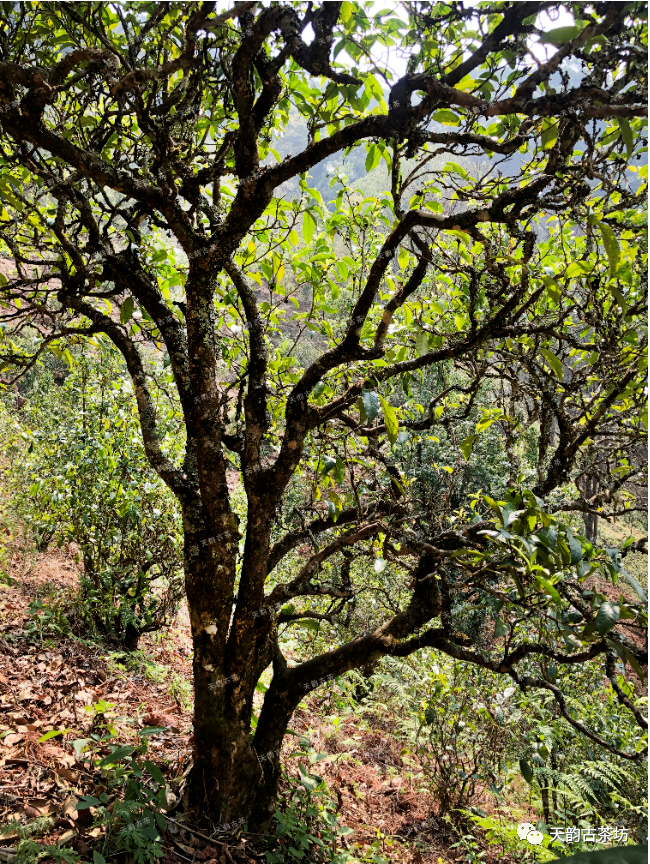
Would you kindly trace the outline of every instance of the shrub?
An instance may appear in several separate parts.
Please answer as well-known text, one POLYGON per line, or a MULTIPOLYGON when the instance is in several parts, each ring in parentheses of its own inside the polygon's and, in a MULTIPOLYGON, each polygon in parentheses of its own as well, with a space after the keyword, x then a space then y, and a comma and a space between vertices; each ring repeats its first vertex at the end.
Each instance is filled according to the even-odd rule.
POLYGON ((439 805, 441 815, 472 806, 484 791, 499 792, 503 785, 502 775, 506 735, 502 703, 509 698, 515 687, 507 688, 493 709, 483 703, 492 701, 493 687, 482 671, 456 662, 448 672, 434 670, 431 676, 431 688, 421 720, 422 724, 417 736, 419 746, 417 751, 424 776, 439 805))
POLYGON ((142 633, 159 629, 173 617, 184 591, 180 524, 176 501, 150 467, 145 457, 128 383, 117 374, 113 351, 102 351, 95 357, 80 357, 63 385, 43 382, 33 390, 24 412, 23 441, 8 448, 13 464, 15 512, 42 552, 51 542, 76 544, 76 558, 83 563, 80 602, 75 612, 77 628, 94 631, 134 651, 142 633))

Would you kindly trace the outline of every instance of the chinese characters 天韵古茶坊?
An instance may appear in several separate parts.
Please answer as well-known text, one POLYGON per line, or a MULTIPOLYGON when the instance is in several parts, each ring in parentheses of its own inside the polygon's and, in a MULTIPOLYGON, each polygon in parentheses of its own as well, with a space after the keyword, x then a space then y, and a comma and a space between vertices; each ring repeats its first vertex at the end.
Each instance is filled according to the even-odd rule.
POLYGON ((272 611, 276 611, 282 607, 283 603, 276 603, 276 604, 269 606, 262 607, 259 611, 254 611, 252 614, 253 618, 257 618, 266 615, 271 614, 272 611))
POLYGON ((268 751, 266 754, 258 755, 260 762, 267 760, 272 760, 274 756, 279 755, 280 753, 280 748, 275 751, 268 751))
POLYGON ((231 682, 236 683, 240 680, 238 674, 234 674, 231 676, 226 678, 220 679, 212 684, 208 685, 208 689, 213 691, 217 689, 221 689, 226 684, 231 682))
POLYGON ((204 548, 207 545, 214 545, 218 540, 227 538, 236 532, 229 531, 218 535, 202 540, 199 545, 204 548))
POLYGON ((575 827, 568 827, 564 828, 556 827, 549 827, 549 833, 552 841, 558 841, 566 843, 582 842, 585 843, 607 843, 611 842, 628 843, 629 830, 616 826, 602 826, 597 828, 590 828, 582 829, 575 827))
POLYGON ((232 822, 221 825, 216 827, 216 832, 223 832, 235 829, 235 827, 244 825, 246 821, 245 817, 241 817, 241 818, 232 822))
POLYGON ((315 679, 310 682, 305 682, 302 686, 305 691, 312 689, 314 689, 321 684, 334 679, 336 677, 332 674, 328 675, 329 676, 324 676, 320 679, 315 679))

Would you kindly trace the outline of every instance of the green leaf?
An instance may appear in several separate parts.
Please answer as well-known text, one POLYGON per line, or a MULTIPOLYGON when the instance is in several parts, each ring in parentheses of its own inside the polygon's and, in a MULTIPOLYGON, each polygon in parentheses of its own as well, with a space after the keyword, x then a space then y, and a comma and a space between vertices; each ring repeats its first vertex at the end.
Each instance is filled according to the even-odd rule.
POLYGON ((537 532, 537 536, 544 546, 550 550, 554 550, 557 543, 558 530, 556 525, 551 525, 537 532))
POLYGON ((381 160, 381 152, 379 148, 375 143, 370 148, 367 155, 365 165, 366 173, 368 173, 378 166, 381 160))
POLYGON ((615 547, 610 547, 605 550, 610 558, 611 559, 611 563, 615 573, 619 573, 621 569, 620 558, 620 551, 615 547))
POLYGON ((355 11, 355 5, 347 0, 343 0, 345 1, 341 4, 340 17, 341 15, 341 20, 344 24, 347 23, 352 16, 355 11))
POLYGON ((133 313, 134 307, 134 302, 133 298, 129 296, 125 300, 121 307, 120 316, 120 321, 123 325, 127 323, 131 318, 133 313))
POLYGON ((82 796, 82 797, 75 806, 74 809, 78 811, 88 809, 101 805, 101 801, 97 798, 93 796, 82 796))
POLYGON ((93 864, 106 864, 105 857, 95 850, 93 850, 93 864))
POLYGON ((610 276, 614 276, 618 268, 618 264, 620 259, 620 248, 618 240, 611 227, 601 222, 599 226, 601 233, 606 254, 607 254, 610 266, 610 276))
POLYGON ((147 770, 153 779, 157 783, 161 786, 165 786, 166 782, 164 777, 159 767, 154 764, 148 760, 144 760, 144 764, 147 770))
POLYGON ((305 243, 309 244, 313 237, 316 227, 316 223, 313 217, 309 211, 305 211, 303 215, 302 232, 305 243))
POLYGON ((63 730, 52 730, 46 733, 39 739, 37 743, 42 743, 55 737, 60 735, 64 735, 71 731, 70 729, 65 729, 63 730))
POLYGON ((555 28, 540 36, 539 41, 544 44, 550 44, 559 47, 570 41, 582 32, 582 28, 574 25, 555 28))
POLYGON ((451 125, 456 126, 460 125, 460 119, 457 114, 447 109, 442 109, 434 113, 432 119, 437 122, 447 125, 451 125))
POLYGON ((307 773, 300 762, 298 765, 300 776, 300 782, 308 792, 312 792, 319 785, 320 779, 317 775, 311 775, 307 773))
POLYGON ((379 396, 384 415, 384 419, 387 430, 388 437, 391 444, 396 442, 399 432, 399 425, 396 413, 393 407, 383 397, 379 396))
POLYGON ((558 380, 563 381, 563 371, 561 362, 555 354, 549 350, 544 348, 540 348, 540 352, 551 368, 558 380))
POLYGON ((140 830, 144 835, 154 842, 155 842, 161 839, 160 835, 155 826, 149 825, 141 825, 140 830))
POLYGON ((373 391, 363 390, 361 396, 365 412, 369 422, 373 422, 378 413, 379 407, 379 399, 377 393, 373 391))
POLYGON ((91 741, 93 739, 77 739, 72 742, 73 748, 78 758, 85 748, 91 741))
POLYGON ((463 441, 460 445, 460 448, 465 460, 469 460, 473 447, 479 435, 473 434, 469 434, 463 441))
POLYGON ((342 502, 340 497, 332 488, 328 492, 328 496, 330 500, 330 504, 334 507, 334 521, 338 520, 338 515, 342 509, 342 502))
POLYGON ((319 621, 312 619, 302 619, 294 622, 297 626, 316 631, 319 629, 319 621))
POLYGON ((623 650, 625 657, 642 682, 644 681, 645 676, 642 668, 636 658, 628 649, 623 646, 623 650))
POLYGON ((628 157, 632 154, 634 147, 634 134, 628 119, 626 118, 620 117, 616 119, 621 132, 621 136, 625 144, 628 157))
POLYGON ((583 551, 581 543, 574 536, 570 529, 566 528, 565 532, 570 554, 570 565, 576 565, 583 559, 583 551))
POLYGON ((492 425, 496 420, 501 419, 495 415, 488 415, 483 417, 480 421, 478 421, 475 427, 475 432, 480 433, 484 431, 492 425))
POLYGON ((551 596, 558 607, 562 607, 562 602, 559 594, 553 585, 546 579, 535 572, 534 575, 536 579, 547 594, 551 596))
POLYGON ((647 597, 645 592, 641 585, 637 581, 625 568, 621 567, 620 571, 633 588, 643 603, 647 603, 647 597))
POLYGON ((509 633, 509 628, 501 618, 497 617, 495 620, 494 637, 496 638, 504 636, 509 633))
POLYGON ((601 635, 604 635, 612 629, 617 623, 620 618, 620 607, 618 603, 613 603, 609 601, 605 601, 600 606, 595 621, 596 627, 601 635))
POLYGON ((564 632, 563 637, 566 645, 569 650, 578 650, 583 647, 582 642, 571 632, 564 632))
POLYGON ((525 781, 531 786, 534 780, 534 775, 533 771, 531 767, 526 760, 521 759, 519 763, 520 767, 521 773, 525 781))
POLYGON ((323 459, 323 466, 321 470, 321 476, 325 476, 336 467, 337 460, 326 455, 323 459))
POLYGON ((424 330, 420 330, 418 334, 416 339, 415 346, 416 354, 420 357, 429 352, 428 334, 424 330))
POLYGON ((542 148, 545 150, 551 149, 556 143, 558 134, 558 126, 557 122, 545 120, 543 125, 541 138, 542 148))
POLYGON ((99 763, 99 767, 105 767, 108 765, 115 764, 128 756, 134 752, 134 748, 129 746, 123 746, 117 748, 111 753, 104 757, 99 763))
POLYGON ((561 292, 557 282, 552 277, 547 275, 548 276, 543 277, 543 282, 547 290, 549 296, 553 302, 559 302, 561 298, 561 292))
POLYGON ((497 502, 488 496, 483 496, 483 500, 488 504, 495 514, 499 520, 503 523, 503 516, 501 508, 497 502))
POLYGON ((449 173, 454 173, 463 178, 463 179, 467 179, 469 175, 463 167, 457 163, 453 162, 447 162, 443 170, 449 173))

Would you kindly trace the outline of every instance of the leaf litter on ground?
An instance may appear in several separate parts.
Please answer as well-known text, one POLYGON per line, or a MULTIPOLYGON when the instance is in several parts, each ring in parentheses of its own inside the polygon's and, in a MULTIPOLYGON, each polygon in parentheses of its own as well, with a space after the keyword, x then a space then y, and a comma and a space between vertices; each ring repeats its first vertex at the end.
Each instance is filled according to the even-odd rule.
MULTIPOLYGON (((12 585, 0 585, 0 823, 6 829, 0 836, 0 858, 9 864, 13 845, 20 833, 12 828, 49 816, 49 830, 37 841, 43 845, 67 845, 85 855, 101 837, 104 827, 92 827, 94 808, 76 809, 83 796, 100 794, 104 789, 83 760, 82 746, 92 733, 98 716, 110 722, 120 746, 136 746, 143 729, 150 731, 148 758, 159 767, 173 792, 181 791, 191 765, 191 706, 174 697, 181 684, 191 693, 191 640, 187 613, 183 609, 169 633, 143 637, 141 656, 147 659, 141 672, 128 667, 128 657, 99 644, 62 636, 44 636, 29 628, 29 606, 46 585, 59 592, 73 592, 78 583, 71 555, 56 550, 38 554, 28 573, 18 561, 12 585), (168 685, 172 675, 177 690, 168 685)), ((336 816, 352 833, 341 842, 361 860, 372 861, 380 837, 383 859, 398 864, 436 864, 459 860, 443 830, 438 834, 432 795, 416 786, 389 723, 382 729, 361 728, 353 716, 343 720, 334 733, 320 711, 323 701, 314 695, 303 702, 292 723, 295 732, 308 738, 314 751, 320 753, 318 770, 337 803, 336 816)), ((265 857, 257 835, 209 836, 189 823, 187 814, 176 810, 181 797, 173 794, 174 806, 165 835, 163 864, 190 860, 240 863, 265 857)), ((298 777, 293 741, 289 735, 281 753, 289 774, 298 777)))

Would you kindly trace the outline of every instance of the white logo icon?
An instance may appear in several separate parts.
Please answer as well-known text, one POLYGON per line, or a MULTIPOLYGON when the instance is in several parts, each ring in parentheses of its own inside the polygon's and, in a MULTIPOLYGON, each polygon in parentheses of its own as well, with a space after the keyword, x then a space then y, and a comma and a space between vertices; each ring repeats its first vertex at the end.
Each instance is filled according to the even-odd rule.
POLYGON ((520 839, 526 840, 533 845, 540 845, 543 840, 543 834, 537 830, 536 830, 534 825, 530 823, 520 823, 517 828, 517 833, 520 839))
POLYGON ((523 840, 527 838, 529 832, 535 829, 534 825, 530 823, 520 823, 517 828, 517 833, 519 838, 523 840))

